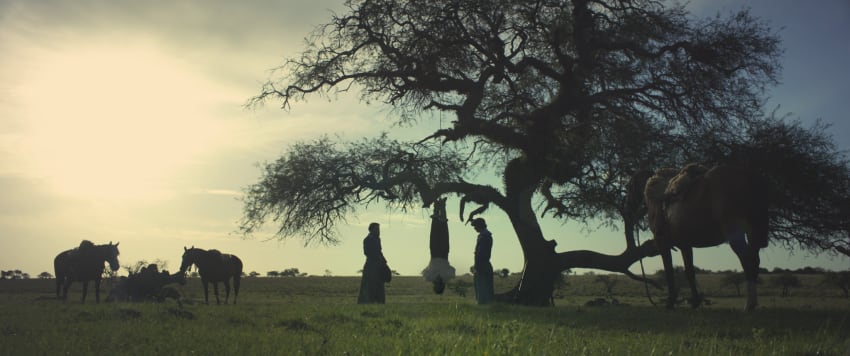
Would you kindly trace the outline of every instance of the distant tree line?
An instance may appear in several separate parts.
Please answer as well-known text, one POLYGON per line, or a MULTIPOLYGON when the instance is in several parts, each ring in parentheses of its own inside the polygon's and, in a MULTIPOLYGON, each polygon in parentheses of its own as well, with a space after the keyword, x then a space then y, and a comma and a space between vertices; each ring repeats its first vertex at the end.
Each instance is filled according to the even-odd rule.
MULTIPOLYGON (((0 279, 30 279, 30 275, 21 271, 16 269, 17 270, 0 271, 0 279)), ((47 274, 49 277, 46 278, 52 278, 52 275, 46 272, 41 273, 38 278, 43 278, 42 275, 47 274)))
MULTIPOLYGON (((771 270, 764 268, 760 269, 760 275, 771 275, 768 279, 768 283, 771 287, 780 288, 781 292, 780 295, 784 297, 790 296, 790 292, 792 288, 798 288, 802 286, 801 280, 797 275, 823 275, 820 285, 834 287, 842 290, 845 298, 850 298, 850 270, 840 271, 831 271, 823 268, 806 266, 798 269, 785 269, 777 267, 771 270)), ((694 266, 695 270, 697 274, 710 274, 714 273, 723 274, 722 285, 727 286, 731 286, 735 288, 738 296, 741 296, 741 288, 746 282, 742 272, 735 270, 726 270, 714 272, 694 266)), ((683 279, 684 273, 683 267, 677 265, 675 274, 683 279)), ((664 270, 658 270, 655 273, 659 280, 663 278, 664 270)), ((760 278, 757 283, 762 284, 764 281, 760 278)), ((596 282, 605 283, 600 280, 596 282)), ((680 284, 685 285, 682 280, 680 284)))
POLYGON ((266 274, 267 277, 303 277, 309 275, 306 273, 300 272, 298 268, 290 268, 280 271, 268 271, 266 274))
MULTIPOLYGON (((785 273, 806 275, 819 274, 824 274, 836 272, 820 267, 815 267, 807 266, 796 269, 785 269, 780 267, 776 267, 770 270, 766 268, 760 268, 759 273, 762 274, 781 274, 785 273)), ((721 270, 713 271, 709 269, 703 269, 694 265, 695 273, 700 274, 709 274, 716 273, 720 274, 735 273, 741 272, 737 270, 721 270)), ((654 274, 663 274, 663 270, 657 270, 654 274)), ((682 269, 682 267, 678 265, 677 269, 682 269)), ((836 271, 839 273, 842 271, 836 271)))

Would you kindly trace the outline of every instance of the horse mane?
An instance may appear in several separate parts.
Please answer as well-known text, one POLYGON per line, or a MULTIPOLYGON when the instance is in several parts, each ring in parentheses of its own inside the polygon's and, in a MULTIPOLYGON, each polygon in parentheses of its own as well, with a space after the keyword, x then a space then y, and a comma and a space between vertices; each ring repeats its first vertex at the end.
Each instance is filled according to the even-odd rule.
POLYGON ((207 250, 207 255, 212 258, 221 258, 222 254, 219 250, 215 249, 209 249, 211 250, 207 250))

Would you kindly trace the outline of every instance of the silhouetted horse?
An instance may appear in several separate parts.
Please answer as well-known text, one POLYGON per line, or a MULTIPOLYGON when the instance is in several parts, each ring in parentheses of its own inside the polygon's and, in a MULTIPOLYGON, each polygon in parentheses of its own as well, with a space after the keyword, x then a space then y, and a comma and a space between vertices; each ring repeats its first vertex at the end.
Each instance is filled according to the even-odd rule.
POLYGON ((223 281, 226 293, 225 304, 229 303, 228 302, 230 291, 230 279, 233 278, 234 290, 234 304, 236 304, 240 283, 243 266, 242 262, 237 256, 229 254, 223 254, 219 251, 214 249, 208 250, 199 249, 194 247, 190 248, 184 248, 180 272, 185 273, 192 264, 196 265, 200 275, 204 290, 205 296, 205 302, 209 304, 208 295, 208 284, 212 282, 217 303, 220 304, 217 283, 223 281))
POLYGON ((118 257, 119 253, 118 243, 114 244, 95 245, 87 240, 83 240, 78 248, 65 251, 57 255, 54 260, 54 265, 56 281, 56 294, 58 299, 66 300, 70 285, 75 281, 83 282, 82 301, 84 303, 87 293, 88 281, 94 280, 95 286, 96 302, 99 302, 99 296, 101 280, 104 269, 104 262, 108 262, 112 271, 116 271, 119 267, 118 257), (60 297, 60 287, 63 291, 60 297))
POLYGON ((644 192, 650 226, 663 260, 668 287, 667 307, 672 309, 677 297, 672 265, 671 248, 678 247, 681 251, 685 267, 686 276, 691 286, 692 294, 691 305, 695 308, 701 304, 702 298, 697 289, 693 264, 693 248, 717 246, 727 241, 740 260, 747 280, 748 297, 745 309, 749 311, 757 306, 756 285, 759 267, 759 250, 768 245, 768 197, 765 181, 756 173, 743 167, 722 165, 709 169, 691 163, 679 171, 668 169, 660 170, 647 181, 644 192))

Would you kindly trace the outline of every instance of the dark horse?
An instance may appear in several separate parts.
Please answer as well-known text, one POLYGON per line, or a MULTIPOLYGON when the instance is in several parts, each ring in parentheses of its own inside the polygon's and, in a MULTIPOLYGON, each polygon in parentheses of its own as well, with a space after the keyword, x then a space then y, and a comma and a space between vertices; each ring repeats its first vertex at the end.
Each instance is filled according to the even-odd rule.
POLYGON ((709 247, 728 242, 740 261, 747 281, 748 296, 745 310, 753 310, 757 305, 756 285, 759 266, 759 250, 768 245, 768 197, 765 180, 753 171, 744 167, 729 165, 720 165, 710 169, 691 163, 679 171, 668 169, 660 170, 646 183, 644 195, 648 210, 650 226, 662 257, 668 286, 667 308, 672 308, 678 295, 674 284, 671 248, 678 247, 681 251, 685 266, 685 272, 692 291, 691 305, 695 308, 701 304, 702 298, 697 289, 693 264, 693 248, 709 247))
POLYGON ((89 280, 94 280, 96 301, 99 302, 100 285, 104 268, 104 262, 108 262, 112 271, 116 271, 119 267, 118 257, 119 253, 118 244, 111 244, 95 245, 87 240, 83 240, 79 247, 62 252, 55 257, 54 263, 56 282, 56 294, 58 299, 66 300, 70 285, 75 281, 83 282, 82 302, 85 302, 89 280), (60 297, 60 287, 63 291, 60 297))
POLYGON ((225 305, 228 301, 230 292, 230 279, 233 278, 234 292, 234 305, 236 302, 240 285, 240 280, 242 273, 243 263, 237 256, 229 254, 223 254, 219 251, 214 249, 208 250, 199 249, 194 247, 190 248, 184 248, 180 272, 185 273, 192 264, 196 265, 203 285, 205 296, 205 302, 209 305, 208 294, 208 284, 212 282, 217 303, 220 304, 218 289, 218 282, 223 282, 225 287, 226 294, 225 299, 225 305))

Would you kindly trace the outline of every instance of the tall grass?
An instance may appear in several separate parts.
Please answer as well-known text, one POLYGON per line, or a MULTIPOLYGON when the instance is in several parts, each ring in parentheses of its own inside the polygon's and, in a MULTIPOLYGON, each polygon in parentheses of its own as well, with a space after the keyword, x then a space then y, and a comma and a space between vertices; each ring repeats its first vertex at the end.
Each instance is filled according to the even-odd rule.
MULTIPOLYGON (((619 299, 632 301, 626 306, 584 307, 583 302, 591 298, 569 292, 569 286, 593 281, 572 280, 555 308, 536 308, 497 304, 483 307, 475 305, 471 293, 465 297, 451 293, 441 296, 433 295, 428 284, 415 277, 395 277, 388 288, 387 305, 355 305, 359 279, 351 277, 311 277, 305 278, 245 279, 238 305, 204 305, 200 282, 192 279, 181 291, 185 298, 182 306, 171 300, 164 303, 79 303, 79 286, 73 287, 67 303, 53 301, 51 281, 0 281, 0 340, 3 355, 46 354, 208 354, 317 355, 328 354, 434 355, 551 355, 555 354, 680 355, 778 354, 843 355, 850 353, 850 300, 834 297, 763 297, 762 308, 753 313, 742 313, 743 299, 716 297, 713 305, 697 310, 682 308, 670 311, 649 305, 640 295, 615 294, 619 299)), ((497 280, 497 290, 512 285, 511 280, 497 280)))

